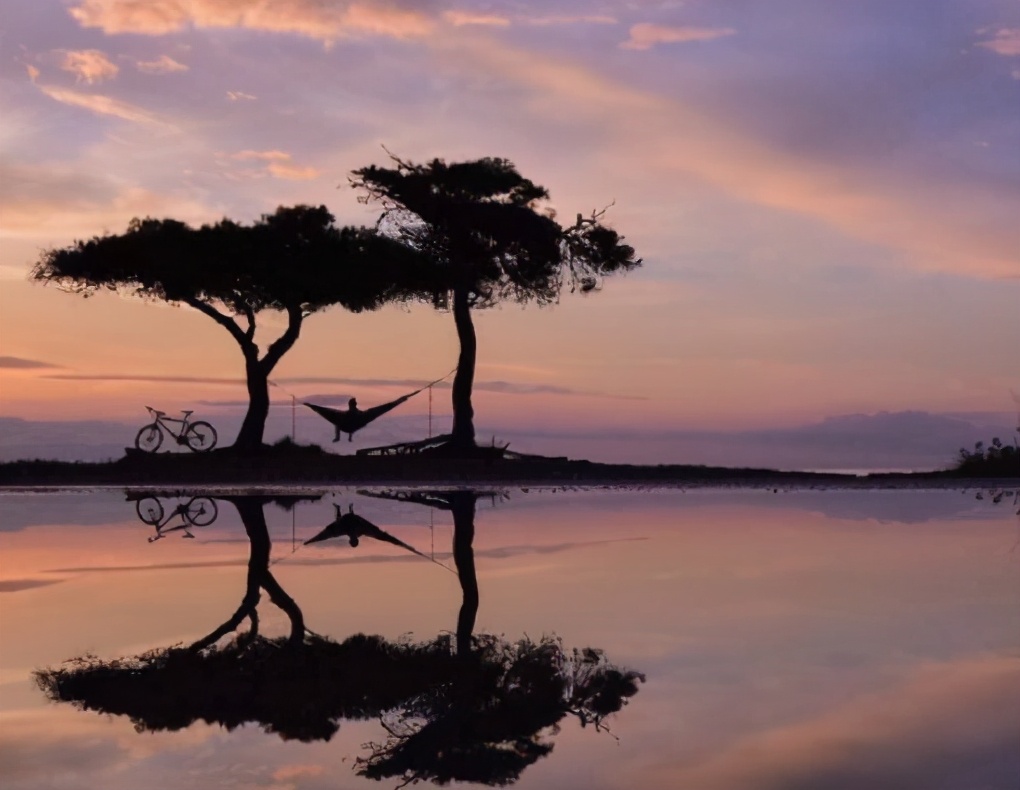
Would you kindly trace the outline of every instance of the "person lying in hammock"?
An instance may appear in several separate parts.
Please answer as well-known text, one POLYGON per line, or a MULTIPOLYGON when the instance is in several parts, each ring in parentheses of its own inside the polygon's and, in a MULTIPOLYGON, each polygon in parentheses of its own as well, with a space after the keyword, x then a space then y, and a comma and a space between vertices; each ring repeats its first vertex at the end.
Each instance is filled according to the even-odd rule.
POLYGON ((341 433, 347 433, 349 441, 353 441, 353 433, 364 427, 374 420, 405 402, 430 386, 438 383, 444 379, 438 379, 414 391, 389 402, 363 410, 358 407, 357 399, 353 397, 348 401, 348 410, 340 410, 305 402, 303 403, 324 418, 334 426, 335 430, 334 442, 340 441, 341 433))
MULTIPOLYGON (((357 416, 360 411, 357 404, 357 399, 354 397, 350 397, 348 404, 348 413, 352 420, 352 425, 356 420, 357 416)), ((332 441, 335 443, 340 441, 342 432, 340 424, 335 424, 335 435, 332 441)), ((353 441, 353 433, 348 433, 349 441, 353 441)))

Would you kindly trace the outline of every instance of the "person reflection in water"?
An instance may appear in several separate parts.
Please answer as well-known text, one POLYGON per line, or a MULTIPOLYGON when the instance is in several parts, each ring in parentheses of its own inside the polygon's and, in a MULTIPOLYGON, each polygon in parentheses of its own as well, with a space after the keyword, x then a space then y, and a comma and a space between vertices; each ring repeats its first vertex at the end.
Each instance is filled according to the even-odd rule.
POLYGON ((356 548, 360 543, 362 536, 397 546, 420 556, 426 556, 413 547, 381 529, 370 521, 354 513, 353 504, 349 506, 348 512, 343 514, 341 505, 334 504, 335 512, 335 520, 303 544, 307 545, 336 538, 347 537, 351 547, 356 548))

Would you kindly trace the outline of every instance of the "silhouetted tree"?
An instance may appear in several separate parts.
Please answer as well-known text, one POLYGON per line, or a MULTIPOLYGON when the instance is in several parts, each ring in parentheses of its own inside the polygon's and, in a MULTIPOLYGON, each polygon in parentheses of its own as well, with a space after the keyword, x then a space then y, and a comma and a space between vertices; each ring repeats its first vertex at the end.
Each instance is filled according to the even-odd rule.
POLYGON ((249 406, 234 446, 243 449, 261 448, 269 406, 268 378, 277 364, 298 339, 305 317, 334 303, 354 312, 376 308, 395 295, 394 282, 401 278, 397 270, 413 253, 409 248, 366 228, 338 227, 326 207, 283 207, 248 226, 227 219, 196 229, 176 220, 134 219, 124 234, 102 236, 45 252, 33 270, 33 278, 87 296, 102 289, 193 307, 230 332, 244 355, 249 406), (262 353, 256 341, 256 316, 266 310, 285 312, 287 328, 262 353))
POLYGON ((420 165, 391 156, 393 167, 370 166, 352 172, 351 184, 362 191, 362 201, 378 201, 384 208, 378 227, 424 254, 425 264, 406 285, 420 297, 430 299, 437 308, 452 309, 461 350, 452 390, 453 418, 451 445, 459 451, 474 447, 475 434, 471 396, 476 364, 477 342, 470 309, 491 307, 507 301, 546 304, 556 301, 564 285, 586 292, 599 288, 603 276, 632 269, 641 263, 619 234, 601 223, 604 211, 585 217, 578 215, 575 224, 565 228, 556 222, 555 212, 542 206, 548 191, 520 175, 513 164, 505 159, 491 158, 449 164, 439 159, 420 165))

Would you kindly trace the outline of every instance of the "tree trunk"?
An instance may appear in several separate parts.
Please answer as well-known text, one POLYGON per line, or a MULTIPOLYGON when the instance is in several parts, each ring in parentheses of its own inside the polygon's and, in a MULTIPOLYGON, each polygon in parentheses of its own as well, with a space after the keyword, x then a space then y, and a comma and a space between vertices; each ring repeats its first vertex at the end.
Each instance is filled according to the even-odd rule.
POLYGON ((476 496, 473 491, 455 492, 451 500, 451 506, 454 522, 453 553, 462 593, 462 604, 459 610, 456 633, 457 655, 463 658, 471 654, 471 639, 479 605, 479 592, 474 560, 473 545, 476 496))
POLYGON ((240 606, 231 618, 205 637, 191 644, 189 649, 196 652, 213 645, 220 639, 238 628, 246 616, 252 620, 252 631, 247 637, 252 640, 258 631, 258 618, 256 608, 260 599, 260 589, 265 590, 273 603, 286 613, 291 623, 290 645, 302 645, 305 630, 303 613, 296 603, 282 588, 269 570, 272 546, 264 513, 265 499, 254 496, 224 497, 234 505, 240 516, 250 543, 250 550, 245 595, 240 606))
POLYGON ((251 617, 253 626, 256 627, 257 619, 255 612, 260 599, 260 589, 269 564, 271 545, 262 505, 251 498, 240 497, 229 500, 234 504, 240 515, 250 542, 250 550, 246 581, 246 590, 240 606, 231 617, 208 635, 190 645, 189 650, 196 652, 211 646, 228 634, 237 629, 246 617, 251 617))
POLYGON ((252 318, 249 333, 240 336, 240 329, 236 329, 235 336, 242 349, 245 359, 246 381, 249 398, 249 407, 233 448, 249 451, 256 451, 262 448, 266 421, 268 417, 270 404, 268 379, 280 359, 294 344, 299 336, 304 315, 299 305, 292 305, 287 308, 288 326, 284 333, 271 344, 262 358, 258 358, 258 347, 253 341, 254 323, 252 318))
POLYGON ((246 354, 246 381, 249 400, 249 405, 240 430, 233 446, 237 449, 248 450, 259 450, 263 445, 264 431, 269 412, 270 403, 268 377, 268 372, 260 361, 252 355, 246 354))
POLYGON ((269 595, 271 601, 287 615, 291 623, 291 630, 288 641, 291 646, 303 644, 305 629, 302 611, 293 599, 283 589, 267 568, 263 577, 262 587, 269 595))
POLYGON ((460 347, 457 370, 452 387, 452 404, 453 412, 452 443, 459 447, 473 447, 475 443, 474 414, 471 399, 477 352, 477 342, 469 305, 468 291, 458 289, 454 291, 453 311, 460 347))

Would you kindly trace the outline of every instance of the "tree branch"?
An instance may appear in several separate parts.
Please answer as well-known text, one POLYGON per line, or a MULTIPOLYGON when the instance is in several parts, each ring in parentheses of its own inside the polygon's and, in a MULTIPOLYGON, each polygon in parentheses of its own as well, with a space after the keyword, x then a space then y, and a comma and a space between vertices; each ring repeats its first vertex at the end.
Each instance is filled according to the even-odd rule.
POLYGON ((244 336, 250 341, 254 340, 254 336, 256 329, 256 322, 254 313, 250 307, 246 305, 243 310, 243 311, 248 323, 248 328, 244 336))
POLYGON ((301 326, 304 316, 302 309, 299 305, 289 305, 287 309, 288 317, 288 326, 286 331, 270 345, 260 363, 267 376, 286 352, 291 348, 299 337, 301 326))
MULTIPOLYGON (((191 652, 197 652, 216 643, 220 638, 237 629, 246 617, 251 617, 251 613, 255 610, 259 600, 258 586, 254 588, 254 594, 249 590, 237 611, 224 623, 205 637, 194 642, 187 649, 191 652)), ((253 618, 252 619, 253 625, 258 621, 253 618)))
POLYGON ((254 316, 250 315, 250 333, 245 333, 231 317, 223 314, 209 304, 194 297, 184 297, 181 301, 209 317, 228 330, 237 343, 245 350, 253 344, 252 339, 254 332, 254 316))
POLYGON ((293 644, 300 644, 303 640, 305 629, 302 612, 296 603, 283 589, 268 569, 263 574, 261 583, 262 587, 269 595, 271 601, 278 607, 286 613, 291 622, 291 632, 289 640, 293 644))

